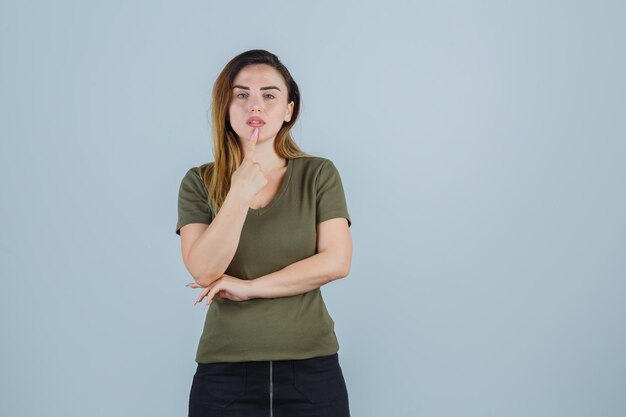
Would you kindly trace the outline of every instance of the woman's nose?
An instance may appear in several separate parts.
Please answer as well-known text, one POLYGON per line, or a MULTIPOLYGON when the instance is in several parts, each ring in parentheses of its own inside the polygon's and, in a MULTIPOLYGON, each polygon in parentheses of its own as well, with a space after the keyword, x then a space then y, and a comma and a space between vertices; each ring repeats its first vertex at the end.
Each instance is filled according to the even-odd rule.
POLYGON ((250 100, 250 109, 253 110, 260 110, 261 108, 261 102, 259 98, 253 97, 250 100))

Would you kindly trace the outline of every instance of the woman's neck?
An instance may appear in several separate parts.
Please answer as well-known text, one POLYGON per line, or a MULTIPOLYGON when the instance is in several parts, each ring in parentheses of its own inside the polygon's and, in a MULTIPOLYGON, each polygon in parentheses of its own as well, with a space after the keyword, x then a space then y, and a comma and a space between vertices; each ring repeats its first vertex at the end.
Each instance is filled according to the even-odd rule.
POLYGON ((274 151, 272 142, 266 142, 262 144, 257 144, 253 157, 253 161, 258 162, 261 166, 263 172, 271 172, 283 168, 288 164, 286 158, 281 157, 274 151))

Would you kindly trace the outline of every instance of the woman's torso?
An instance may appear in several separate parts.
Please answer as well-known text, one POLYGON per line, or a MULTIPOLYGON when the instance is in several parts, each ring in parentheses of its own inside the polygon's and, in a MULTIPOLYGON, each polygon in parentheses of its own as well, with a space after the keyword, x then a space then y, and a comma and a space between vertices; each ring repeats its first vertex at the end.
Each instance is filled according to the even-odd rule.
MULTIPOLYGON (((325 219, 335 217, 349 217, 339 177, 335 167, 322 157, 289 158, 283 174, 273 176, 251 205, 241 233, 238 247, 225 273, 238 278, 249 280, 278 271, 289 265, 316 254, 317 240, 317 224, 325 219)), ((224 298, 214 299, 207 313, 196 355, 196 362, 201 363, 293 359, 301 359, 334 354, 340 349, 334 330, 334 322, 326 308, 320 287, 306 293, 287 297, 259 298, 243 301, 235 301, 224 298)))
POLYGON ((271 173, 266 175, 268 182, 264 188, 255 195, 250 204, 250 208, 255 209, 259 209, 268 205, 273 199, 279 191, 287 173, 288 165, 287 161, 285 161, 285 166, 278 169, 271 173))

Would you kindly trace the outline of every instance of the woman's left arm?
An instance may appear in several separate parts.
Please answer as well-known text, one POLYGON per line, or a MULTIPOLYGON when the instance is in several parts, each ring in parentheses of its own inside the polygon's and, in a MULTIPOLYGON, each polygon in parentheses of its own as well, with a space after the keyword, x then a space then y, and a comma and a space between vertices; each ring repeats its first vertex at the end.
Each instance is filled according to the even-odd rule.
POLYGON ((282 269, 260 277, 250 281, 250 298, 270 298, 283 297, 305 293, 321 286, 336 279, 343 278, 349 274, 352 254, 352 242, 348 224, 346 218, 334 218, 322 222, 317 225, 317 254, 291 264, 282 269))
MULTIPOLYGON (((196 301, 196 305, 206 297, 207 308, 214 297, 224 297, 238 301, 243 301, 255 298, 273 298, 284 297, 306 293, 336 279, 346 277, 349 273, 352 254, 352 244, 348 221, 344 218, 332 218, 317 224, 317 254, 293 263, 278 271, 250 280, 245 280, 230 276, 226 274, 203 289, 196 301)), ((191 283, 186 286, 193 288, 201 287, 196 283, 191 283)))

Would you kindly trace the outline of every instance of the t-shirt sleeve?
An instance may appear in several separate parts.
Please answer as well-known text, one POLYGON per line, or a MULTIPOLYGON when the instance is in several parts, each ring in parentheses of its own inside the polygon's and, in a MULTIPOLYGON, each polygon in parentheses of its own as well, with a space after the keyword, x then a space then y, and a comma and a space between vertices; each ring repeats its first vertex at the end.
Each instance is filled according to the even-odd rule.
POLYGON ((349 215, 343 187, 339 172, 331 160, 326 160, 322 165, 317 179, 316 190, 316 225, 328 219, 343 217, 347 219, 348 226, 351 227, 351 220, 349 215))
POLYGON ((178 202, 178 219, 176 227, 176 234, 180 236, 180 228, 187 224, 194 223, 203 223, 210 224, 213 219, 212 211, 208 202, 208 193, 197 167, 189 169, 183 178, 179 187, 178 202))

